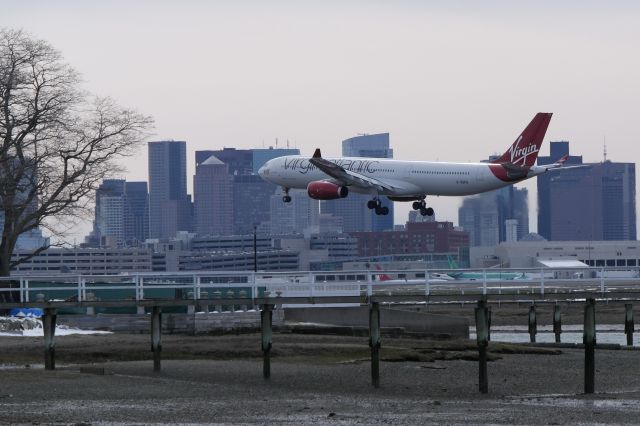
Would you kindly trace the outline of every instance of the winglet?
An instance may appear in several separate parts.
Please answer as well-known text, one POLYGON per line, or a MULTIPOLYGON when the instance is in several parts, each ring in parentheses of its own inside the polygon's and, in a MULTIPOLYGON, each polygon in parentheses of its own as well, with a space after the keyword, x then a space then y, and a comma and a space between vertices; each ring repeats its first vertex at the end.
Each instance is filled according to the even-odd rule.
POLYGON ((556 162, 556 163, 561 165, 565 163, 569 157, 569 156, 570 155, 566 154, 557 161, 556 162))
POLYGON ((322 158, 321 156, 321 152, 319 148, 316 148, 315 152, 314 153, 312 158, 322 158))

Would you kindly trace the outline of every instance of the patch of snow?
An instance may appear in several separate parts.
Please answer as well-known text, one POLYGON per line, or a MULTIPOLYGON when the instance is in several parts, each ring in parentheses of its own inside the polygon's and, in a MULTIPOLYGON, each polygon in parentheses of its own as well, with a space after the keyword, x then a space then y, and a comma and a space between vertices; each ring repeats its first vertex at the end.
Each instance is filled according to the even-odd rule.
MULTIPOLYGON (((9 336, 14 337, 18 336, 27 337, 44 337, 44 332, 41 320, 29 317, 0 317, 0 337, 5 336, 9 336)), ((77 334, 112 334, 112 332, 106 331, 88 330, 84 330, 76 328, 72 328, 65 325, 57 325, 55 332, 55 336, 63 336, 77 334)))

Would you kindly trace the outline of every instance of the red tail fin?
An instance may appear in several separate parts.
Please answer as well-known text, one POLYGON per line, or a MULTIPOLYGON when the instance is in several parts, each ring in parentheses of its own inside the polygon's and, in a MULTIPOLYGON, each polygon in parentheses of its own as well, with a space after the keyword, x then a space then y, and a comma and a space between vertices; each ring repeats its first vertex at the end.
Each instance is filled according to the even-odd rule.
MULTIPOLYGON (((385 274, 378 274, 378 277, 379 281, 387 281, 391 280, 391 277, 389 275, 385 274)), ((375 264, 374 266, 376 270, 381 271, 382 271, 382 269, 379 264, 375 264)))
POLYGON ((537 113, 533 119, 521 134, 506 152, 499 158, 492 163, 508 163, 526 167, 530 167, 534 165, 536 161, 541 144, 551 119, 552 113, 537 113))

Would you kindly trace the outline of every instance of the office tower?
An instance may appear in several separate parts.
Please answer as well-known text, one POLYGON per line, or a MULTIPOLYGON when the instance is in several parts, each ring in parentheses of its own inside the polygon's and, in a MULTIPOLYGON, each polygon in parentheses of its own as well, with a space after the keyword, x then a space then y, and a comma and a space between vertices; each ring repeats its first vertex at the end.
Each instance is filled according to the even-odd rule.
POLYGON ((148 143, 149 191, 149 230, 150 238, 166 239, 174 237, 178 231, 188 231, 192 229, 192 207, 190 197, 187 193, 186 176, 186 141, 159 141, 148 143))
POLYGON ((124 233, 125 246, 130 247, 137 247, 149 237, 149 199, 147 182, 125 182, 124 189, 125 194, 124 233))
POLYGON ((106 247, 122 247, 124 244, 125 224, 125 181, 121 179, 105 179, 101 184, 96 191, 95 232, 98 246, 106 247))
MULTIPOLYGON (((32 191, 37 180, 36 162, 20 161, 15 157, 10 157, 3 160, 2 168, 2 172, 14 175, 21 174, 22 178, 18 182, 13 193, 6 188, 3 193, 14 197, 12 205, 10 208, 10 214, 14 215, 14 223, 20 221, 25 221, 29 215, 33 215, 38 210, 38 191, 36 190, 34 195, 32 191), (31 200, 27 199, 32 196, 31 200)), ((32 228, 19 234, 14 249, 34 250, 50 244, 49 238, 44 238, 39 225, 32 228)), ((5 212, 3 208, 2 198, 0 196, 0 230, 4 229, 5 223, 5 212)), ((32 226, 35 222, 30 219, 32 226)))
POLYGON ((87 239, 87 243, 91 246, 125 247, 132 247, 137 246, 144 242, 148 236, 148 219, 149 211, 147 187, 147 182, 129 182, 119 179, 105 179, 96 191, 96 203, 94 225, 92 233, 87 239))
MULTIPOLYGON (((538 234, 548 240, 551 240, 551 210, 550 197, 551 179, 558 173, 567 173, 567 171, 558 171, 541 174, 537 178, 538 208, 538 234)), ((550 156, 538 156, 537 165, 546 165, 554 163, 566 155, 569 156, 564 164, 567 166, 583 164, 582 156, 573 156, 569 155, 569 141, 552 141, 550 144, 550 156)))
POLYGON ((257 170, 270 159, 287 155, 299 155, 299 149, 282 149, 270 147, 266 149, 246 149, 225 148, 218 150, 195 151, 196 168, 213 155, 228 166, 229 174, 233 176, 233 208, 234 228, 233 233, 242 235, 252 233, 255 226, 270 222, 270 199, 278 187, 264 180, 257 175, 257 170))
POLYGON ((225 148, 221 150, 204 150, 195 152, 196 167, 202 162, 206 160, 212 155, 229 166, 229 173, 233 175, 246 175, 257 174, 258 169, 269 160, 278 157, 290 155, 300 155, 299 149, 289 148, 276 148, 270 147, 263 149, 247 149, 225 148))
POLYGON ((239 235, 252 234, 254 231, 254 226, 257 226, 264 222, 269 222, 271 217, 270 206, 271 197, 277 189, 276 186, 264 180, 258 175, 253 174, 251 175, 239 175, 233 176, 233 203, 234 233, 239 235))
POLYGON ((295 190, 291 190, 290 194, 292 201, 288 203, 282 203, 282 195, 280 191, 271 196, 271 235, 298 234, 303 234, 308 231, 318 228, 319 220, 319 201, 310 198, 305 191, 295 190))
MULTIPOLYGON (((351 192, 345 199, 322 201, 322 212, 342 218, 344 232, 376 231, 393 230, 394 214, 393 203, 385 197, 380 197, 382 205, 389 208, 389 215, 376 215, 374 211, 367 208, 367 201, 372 198, 368 195, 364 195, 351 192)), ((362 135, 347 139, 342 142, 342 156, 347 157, 393 158, 393 151, 389 146, 389 133, 380 133, 382 134, 362 135)))
MULTIPOLYGON (((570 240, 592 241, 605 240, 636 240, 635 180, 635 164, 605 161, 601 163, 584 163, 585 167, 550 172, 538 177, 539 207, 539 223, 545 235, 540 234, 549 240, 557 241, 570 240)), ((568 142, 551 142, 552 156, 542 158, 543 164, 557 160, 556 156, 568 154, 569 149, 568 142)), ((581 164, 581 157, 574 157, 579 159, 581 164)))
POLYGON ((517 188, 511 185, 500 189, 484 193, 471 197, 466 197, 458 211, 459 216, 458 221, 460 226, 469 233, 469 240, 470 246, 494 246, 504 241, 511 239, 519 240, 529 233, 528 220, 528 192, 526 188, 517 188))
POLYGON ((229 167, 212 154, 208 159, 200 163, 197 167, 194 179, 194 200, 195 222, 195 232, 199 235, 228 235, 233 233, 233 180, 229 172, 229 167))
POLYGON ((209 159, 212 155, 228 166, 228 173, 232 175, 244 175, 251 174, 253 169, 253 155, 251 150, 230 148, 224 148, 221 150, 211 150, 195 151, 196 168, 203 162, 209 159))

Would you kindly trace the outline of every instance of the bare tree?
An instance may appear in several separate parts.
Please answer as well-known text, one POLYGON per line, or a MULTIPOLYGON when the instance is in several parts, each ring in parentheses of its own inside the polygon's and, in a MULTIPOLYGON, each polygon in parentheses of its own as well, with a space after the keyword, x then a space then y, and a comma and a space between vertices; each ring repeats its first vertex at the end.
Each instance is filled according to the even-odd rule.
POLYGON ((4 218, 0 243, 0 276, 9 276, 11 267, 47 248, 39 248, 28 256, 12 261, 11 257, 19 235, 40 226, 48 227, 55 232, 61 231, 66 219, 77 217, 88 207, 96 188, 103 179, 119 171, 118 160, 131 154, 142 142, 152 124, 151 118, 117 106, 112 100, 92 97, 80 89, 79 74, 63 61, 61 54, 45 41, 35 39, 21 31, 0 29, 0 213, 4 218))

